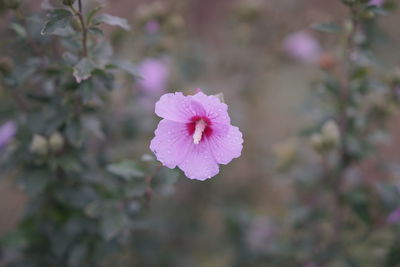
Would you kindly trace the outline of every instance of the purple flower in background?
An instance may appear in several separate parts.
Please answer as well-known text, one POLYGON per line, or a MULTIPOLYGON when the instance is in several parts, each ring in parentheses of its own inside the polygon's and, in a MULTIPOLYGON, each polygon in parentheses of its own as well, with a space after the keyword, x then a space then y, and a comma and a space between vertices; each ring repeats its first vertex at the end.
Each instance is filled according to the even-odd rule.
POLYGON ((289 35, 285 38, 283 45, 285 51, 292 57, 298 60, 309 63, 313 63, 317 61, 321 53, 321 49, 319 44, 317 40, 310 34, 306 32, 302 31, 300 32, 296 32, 289 35))
POLYGON ((158 116, 162 118, 155 132, 155 136, 151 142, 150 148, 154 153, 159 161, 169 168, 175 168, 177 165, 185 174, 189 179, 205 180, 214 176, 219 172, 219 164, 228 164, 233 158, 237 158, 241 155, 243 139, 242 134, 237 127, 231 125, 228 113, 228 106, 220 101, 217 97, 212 96, 208 96, 201 92, 197 93, 192 96, 184 96, 181 92, 164 94, 156 104, 155 111, 158 116))
POLYGON ((392 224, 399 223, 400 221, 400 208, 398 208, 395 210, 390 214, 389 215, 387 219, 387 223, 392 224))
POLYGON ((154 33, 158 32, 160 28, 160 24, 156 21, 154 20, 150 20, 152 21, 148 21, 145 25, 145 28, 146 32, 150 33, 154 33))
POLYGON ((368 4, 368 5, 373 6, 380 6, 384 4, 385 0, 370 0, 368 4))
POLYGON ((148 58, 141 63, 138 67, 139 72, 143 78, 139 82, 139 86, 146 92, 152 94, 160 94, 165 92, 167 85, 169 72, 167 64, 165 60, 152 58, 148 58))
POLYGON ((17 128, 16 124, 12 121, 9 121, 0 126, 0 149, 1 149, 7 145, 14 136, 16 134, 17 128))

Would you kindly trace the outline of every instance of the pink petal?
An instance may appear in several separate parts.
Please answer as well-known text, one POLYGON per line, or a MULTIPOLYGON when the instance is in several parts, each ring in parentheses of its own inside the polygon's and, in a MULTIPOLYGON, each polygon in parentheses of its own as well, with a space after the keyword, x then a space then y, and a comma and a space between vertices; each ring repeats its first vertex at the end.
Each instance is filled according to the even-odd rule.
POLYGON ((201 115, 206 112, 200 102, 194 101, 190 98, 185 96, 180 92, 176 93, 171 93, 163 95, 160 99, 156 104, 155 111, 158 116, 172 121, 179 122, 189 122, 192 117, 197 115, 201 115))
POLYGON ((241 154, 242 149, 243 145, 243 137, 241 132, 240 132, 238 127, 233 126, 229 126, 229 132, 225 135, 221 135, 217 134, 211 135, 208 139, 209 147, 212 152, 214 157, 219 164, 226 164, 230 162, 234 158, 238 158, 241 154))
POLYGON ((193 142, 192 137, 188 134, 187 127, 184 123, 170 121, 165 119, 161 120, 155 132, 155 136, 152 140, 150 145, 150 149, 154 152, 158 160, 166 166, 170 168, 174 168, 185 159, 185 157, 190 147, 193 142))
POLYGON ((190 144, 190 148, 185 159, 182 163, 178 164, 179 168, 184 171, 185 175, 189 178, 203 181, 216 175, 219 171, 219 167, 212 154, 210 150, 207 142, 201 142, 197 145, 192 143, 190 144))
POLYGON ((206 115, 212 122, 224 124, 230 124, 230 118, 227 111, 228 110, 228 106, 220 101, 219 99, 213 96, 208 96, 201 92, 199 92, 193 96, 191 98, 197 101, 203 106, 206 111, 206 115))

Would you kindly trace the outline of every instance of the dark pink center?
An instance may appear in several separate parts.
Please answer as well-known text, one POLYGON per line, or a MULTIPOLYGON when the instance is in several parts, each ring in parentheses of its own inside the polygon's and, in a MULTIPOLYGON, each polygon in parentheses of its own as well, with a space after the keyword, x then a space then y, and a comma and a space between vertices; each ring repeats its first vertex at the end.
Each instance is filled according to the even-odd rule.
MULTIPOLYGON (((191 137, 192 136, 195 134, 196 129, 196 125, 202 120, 206 125, 203 132, 202 131, 202 136, 204 136, 209 137, 212 133, 211 122, 207 117, 201 116, 193 116, 190 120, 190 122, 186 124, 188 133, 191 137)), ((204 140, 203 139, 202 137, 200 141, 204 140)))

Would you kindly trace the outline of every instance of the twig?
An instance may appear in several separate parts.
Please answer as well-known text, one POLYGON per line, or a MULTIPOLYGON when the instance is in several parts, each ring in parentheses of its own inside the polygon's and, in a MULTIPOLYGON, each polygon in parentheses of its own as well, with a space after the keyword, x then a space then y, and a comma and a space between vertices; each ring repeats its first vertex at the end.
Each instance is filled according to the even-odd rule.
POLYGON ((73 5, 69 5, 71 9, 78 18, 80 22, 82 30, 82 44, 83 50, 82 55, 84 58, 88 57, 88 53, 87 36, 88 31, 87 30, 87 26, 84 19, 82 9, 82 4, 81 0, 78 0, 78 10, 75 9, 73 5))

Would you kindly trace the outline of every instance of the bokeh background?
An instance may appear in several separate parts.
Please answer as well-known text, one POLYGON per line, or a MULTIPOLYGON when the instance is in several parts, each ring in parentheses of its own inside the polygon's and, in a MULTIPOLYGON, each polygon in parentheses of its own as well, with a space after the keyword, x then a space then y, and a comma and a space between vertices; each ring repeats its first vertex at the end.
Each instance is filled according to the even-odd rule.
MULTIPOLYGON (((164 194, 154 195, 148 214, 152 225, 151 230, 138 228, 132 250, 128 250, 114 260, 114 264, 134 263, 138 266, 163 266, 163 261, 172 262, 177 266, 259 266, 251 263, 251 254, 271 248, 277 235, 276 221, 291 216, 289 207, 293 197, 291 174, 277 172, 276 145, 297 135, 299 131, 312 122, 312 82, 320 76, 317 62, 306 62, 290 55, 284 45, 284 40, 294 32, 307 32, 312 36, 326 55, 335 55, 338 41, 330 35, 318 33, 310 29, 310 25, 319 22, 342 21, 349 14, 340 1, 302 0, 166 0, 158 1, 142 0, 114 0, 104 2, 106 12, 128 19, 132 27, 132 32, 105 30, 113 42, 116 56, 132 60, 147 75, 162 75, 161 84, 145 86, 139 82, 121 81, 120 88, 112 93, 112 102, 109 106, 110 117, 117 122, 125 121, 132 126, 120 131, 131 131, 134 137, 131 141, 115 139, 113 154, 140 158, 144 155, 150 155, 149 144, 159 120, 153 112, 154 104, 162 93, 180 91, 190 94, 200 87, 207 94, 223 93, 234 125, 238 126, 244 134, 244 145, 242 156, 226 166, 222 167, 219 175, 204 182, 192 181, 181 175, 174 187, 164 194)), ((14 229, 24 209, 27 198, 12 181, 12 177, 3 177, 0 186, 0 236, 14 229)), ((396 10, 392 15, 381 19, 386 34, 374 48, 382 59, 382 68, 390 68, 399 63, 398 45, 400 41, 399 27, 400 17, 396 10)), ((400 138, 399 116, 395 116, 390 127, 393 137, 389 143, 381 148, 388 160, 399 160, 400 138)), ((369 173, 368 179, 379 177, 373 163, 363 166, 369 173)), ((30 1, 32 10, 41 10, 42 1, 30 1)), ((92 1, 84 1, 87 8, 92 1)), ((310 157, 317 156, 310 152, 310 157)))

